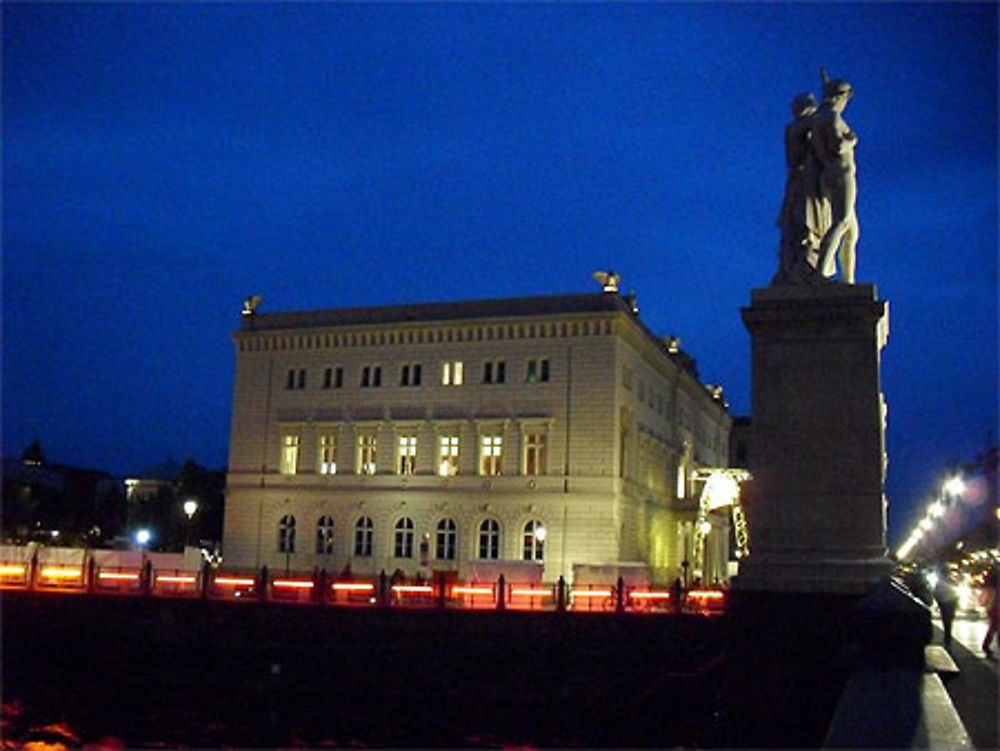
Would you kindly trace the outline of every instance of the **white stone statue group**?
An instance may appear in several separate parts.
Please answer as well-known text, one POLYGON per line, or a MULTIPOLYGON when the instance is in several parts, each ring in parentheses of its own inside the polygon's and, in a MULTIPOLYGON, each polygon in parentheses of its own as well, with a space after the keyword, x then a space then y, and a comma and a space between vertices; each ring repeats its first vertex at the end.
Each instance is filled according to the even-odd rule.
POLYGON ((785 146, 787 175, 784 198, 778 222, 781 232, 779 267, 771 284, 817 284, 833 281, 839 260, 842 282, 855 283, 856 252, 859 230, 855 209, 857 187, 854 151, 858 138, 841 116, 852 95, 852 88, 847 81, 828 78, 825 69, 821 69, 825 101, 819 106, 811 93, 801 93, 793 99, 791 107, 794 120, 785 128, 785 146))

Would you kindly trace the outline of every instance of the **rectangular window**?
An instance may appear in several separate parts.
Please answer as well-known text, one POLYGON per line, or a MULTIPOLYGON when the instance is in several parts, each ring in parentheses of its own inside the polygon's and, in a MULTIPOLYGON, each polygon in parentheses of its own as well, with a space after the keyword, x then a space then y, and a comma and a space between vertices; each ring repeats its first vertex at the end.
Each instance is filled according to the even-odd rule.
POLYGON ((362 474, 374 475, 377 471, 377 440, 375 435, 371 433, 368 433, 358 436, 358 471, 362 474))
POLYGON ((463 384, 464 377, 462 361, 452 361, 443 363, 442 370, 442 385, 449 386, 459 386, 463 384))
POLYGON ((501 360, 489 361, 484 362, 483 377, 483 383, 490 384, 500 384, 505 382, 505 362, 501 360))
POLYGON ((381 386, 381 366, 364 366, 362 370, 360 387, 369 387, 376 388, 381 386))
POLYGON ((331 475, 336 474, 337 470, 336 447, 336 436, 333 434, 323 434, 319 436, 318 451, 318 470, 320 474, 327 475, 331 475))
POLYGON ((442 476, 455 476, 458 472, 459 450, 459 436, 455 435, 444 435, 439 437, 439 453, 438 474, 442 476))
POLYGON ((343 368, 338 366, 325 368, 324 373, 322 388, 326 389, 335 388, 342 388, 343 384, 343 368))
POLYGON ((418 386, 421 384, 422 370, 421 364, 417 363, 411 364, 404 364, 401 369, 400 385, 404 386, 418 386))
POLYGON ((285 386, 286 390, 304 389, 306 385, 306 369, 289 369, 287 372, 285 386))
POLYGON ((411 475, 415 473, 417 445, 417 437, 414 435, 405 435, 399 437, 399 474, 404 475, 411 475))
POLYGON ((503 438, 499 435, 484 435, 481 437, 480 456, 480 474, 484 476, 496 476, 501 474, 502 460, 503 438))
POLYGON ((542 432, 533 432, 525 434, 525 445, 524 470, 526 475, 542 475, 546 473, 546 434, 542 432))
POLYGON ((530 383, 549 382, 549 361, 546 357, 541 359, 530 359, 527 361, 526 376, 526 382, 530 383))
POLYGON ((297 469, 299 446, 299 436, 294 434, 285 434, 282 438, 282 445, 280 459, 280 473, 287 475, 292 475, 296 474, 297 469))

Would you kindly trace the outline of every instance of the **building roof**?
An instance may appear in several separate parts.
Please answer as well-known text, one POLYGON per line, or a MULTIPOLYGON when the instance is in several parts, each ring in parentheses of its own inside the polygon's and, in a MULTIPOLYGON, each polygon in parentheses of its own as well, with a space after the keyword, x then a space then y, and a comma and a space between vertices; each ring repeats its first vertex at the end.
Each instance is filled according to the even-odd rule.
POLYGON ((616 293, 584 293, 544 296, 430 303, 293 312, 259 313, 243 316, 242 331, 266 331, 310 327, 371 325, 416 322, 422 323, 471 319, 502 318, 617 311, 631 313, 628 303, 616 293))
POLYGON ((632 308, 632 301, 616 292, 592 292, 541 296, 333 309, 306 311, 243 314, 241 329, 243 333, 290 330, 310 328, 396 324, 412 322, 423 324, 439 322, 596 313, 625 313, 665 355, 699 381, 696 361, 688 354, 652 332, 639 318, 632 308))

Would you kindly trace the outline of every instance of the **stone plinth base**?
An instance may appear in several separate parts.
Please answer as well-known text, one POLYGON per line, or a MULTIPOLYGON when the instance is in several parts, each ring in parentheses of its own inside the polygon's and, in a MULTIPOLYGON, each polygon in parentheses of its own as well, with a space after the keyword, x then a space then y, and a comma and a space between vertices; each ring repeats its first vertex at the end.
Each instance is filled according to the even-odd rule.
POLYGON ((773 555, 766 557, 755 553, 741 564, 739 576, 733 580, 733 588, 742 591, 766 591, 796 593, 831 593, 864 595, 889 576, 893 568, 892 563, 884 556, 849 559, 824 559, 805 554, 773 555))
POLYGON ((752 339, 752 400, 750 470, 753 477, 746 499, 751 552, 733 586, 744 590, 865 593, 892 569, 886 555, 886 505, 883 494, 885 462, 884 439, 885 404, 880 387, 880 353, 888 334, 888 303, 878 300, 874 285, 832 284, 814 287, 775 287, 752 291, 752 305, 741 312, 752 339))

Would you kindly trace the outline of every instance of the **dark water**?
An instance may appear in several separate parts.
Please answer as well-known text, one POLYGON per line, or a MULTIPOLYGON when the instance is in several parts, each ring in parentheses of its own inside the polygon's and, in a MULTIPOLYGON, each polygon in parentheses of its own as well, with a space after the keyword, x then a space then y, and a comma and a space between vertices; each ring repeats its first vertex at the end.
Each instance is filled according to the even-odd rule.
MULTIPOLYGON (((741 685, 730 676, 725 620, 694 617, 445 612, 357 611, 242 604, 59 597, 26 594, 3 595, 4 738, 20 746, 48 727, 53 747, 315 748, 600 747, 692 748, 759 745, 747 732, 758 724, 749 714, 768 707, 767 684, 757 686, 760 702, 735 701, 727 687, 741 685)), ((795 746, 822 736, 831 706, 807 728, 789 738, 795 746)))

